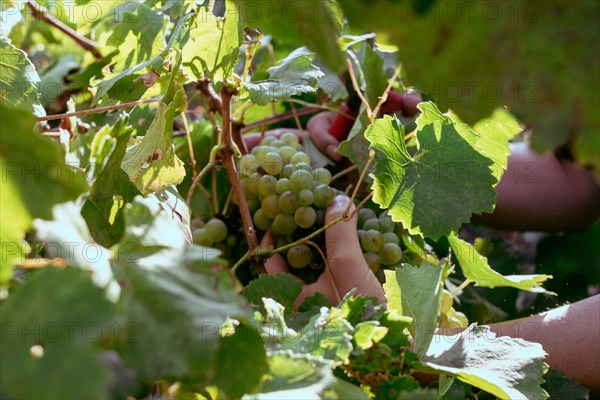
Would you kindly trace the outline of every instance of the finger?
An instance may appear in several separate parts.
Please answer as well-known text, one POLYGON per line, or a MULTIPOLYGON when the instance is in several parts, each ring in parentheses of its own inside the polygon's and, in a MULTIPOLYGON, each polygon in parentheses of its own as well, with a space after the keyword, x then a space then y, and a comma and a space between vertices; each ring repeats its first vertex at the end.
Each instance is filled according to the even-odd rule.
MULTIPOLYGON (((264 265, 267 273, 271 275, 279 273, 288 273, 287 265, 285 260, 282 255, 278 253, 279 254, 275 254, 266 260, 264 265)), ((261 249, 266 249, 273 248, 273 240, 272 236, 271 231, 268 231, 263 238, 260 244, 261 249)))
POLYGON ((307 124, 307 129, 310 137, 318 149, 326 154, 335 161, 339 161, 343 158, 337 151, 340 142, 332 135, 328 131, 336 115, 334 112, 323 112, 312 117, 307 124))
POLYGON ((416 91, 403 92, 403 113, 408 116, 413 116, 421 112, 417 107, 418 104, 423 101, 420 93, 416 91))
MULTIPOLYGON (((357 293, 376 297, 382 302, 386 301, 382 287, 377 279, 366 263, 359 243, 357 231, 357 215, 348 221, 341 221, 326 230, 326 243, 328 263, 338 290, 342 296, 353 288, 357 288, 357 293)), ((351 200, 346 196, 337 196, 327 211, 324 222, 329 223, 343 215, 351 200)), ((353 204, 349 211, 354 209, 353 204)))

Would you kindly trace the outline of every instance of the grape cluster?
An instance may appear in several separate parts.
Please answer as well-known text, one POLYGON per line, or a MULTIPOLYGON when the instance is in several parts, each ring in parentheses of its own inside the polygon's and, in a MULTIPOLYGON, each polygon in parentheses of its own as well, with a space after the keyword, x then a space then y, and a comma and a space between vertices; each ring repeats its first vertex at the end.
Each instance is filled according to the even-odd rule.
POLYGON ((397 226, 385 211, 378 216, 375 212, 368 208, 363 208, 358 211, 358 236, 365 260, 370 268, 382 283, 385 282, 385 276, 381 267, 398 265, 402 258, 402 250, 400 246, 400 237, 395 231, 397 226))
POLYGON ((441 304, 441 312, 439 318, 439 328, 466 328, 469 324, 468 319, 464 313, 457 311, 453 308, 453 297, 451 293, 447 290, 443 290, 441 304))
MULTIPOLYGON (((238 164, 238 171, 241 186, 244 192, 256 228, 263 231, 271 230, 277 247, 295 241, 293 236, 295 232, 323 225, 324 213, 336 194, 336 190, 329 186, 332 176, 326 168, 313 168, 310 163, 310 158, 301 148, 297 137, 294 133, 288 132, 283 134, 279 139, 269 136, 264 137, 258 146, 254 147, 251 153, 241 157, 238 164)), ((299 269, 308 266, 313 258, 313 252, 308 245, 299 245, 290 249, 285 256, 292 267, 299 269)))

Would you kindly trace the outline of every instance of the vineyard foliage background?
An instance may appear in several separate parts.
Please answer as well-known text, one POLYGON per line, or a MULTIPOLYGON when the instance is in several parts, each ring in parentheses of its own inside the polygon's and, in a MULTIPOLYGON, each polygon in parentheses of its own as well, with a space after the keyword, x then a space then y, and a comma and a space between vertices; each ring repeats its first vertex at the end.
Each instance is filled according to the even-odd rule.
MULTIPOLYGON (((465 309, 472 321, 490 321, 518 316, 516 296, 536 296, 538 308, 568 298, 544 288, 551 274, 566 274, 563 266, 597 262, 589 252, 599 232, 597 225, 579 236, 548 237, 537 256, 547 264, 549 273, 520 275, 519 259, 498 236, 471 243, 458 236, 459 229, 475 214, 494 211, 496 186, 507 167, 508 145, 527 126, 535 131, 532 144, 545 151, 566 138, 554 134, 580 123, 574 149, 579 160, 598 169, 598 91, 579 91, 572 82, 580 79, 597 88, 599 77, 584 66, 599 44, 590 30, 599 5, 589 2, 576 9, 562 3, 496 2, 453 2, 463 17, 455 21, 441 2, 333 2, 324 0, 268 2, 146 0, 136 3, 80 0, 73 2, 2 2, 0 48, 1 146, 2 326, 1 395, 8 398, 116 398, 158 396, 182 398, 483 398, 488 394, 501 398, 545 398, 554 381, 585 394, 586 390, 554 370, 545 377, 544 350, 536 343, 496 336, 486 327, 474 324, 447 342, 434 335, 440 317, 444 288, 466 296, 465 309), (257 249, 243 216, 248 207, 234 165, 243 149, 240 135, 269 127, 301 127, 315 110, 334 110, 349 95, 338 75, 350 66, 364 101, 355 125, 340 149, 363 173, 365 193, 353 193, 371 209, 389 214, 402 241, 403 261, 384 271, 387 304, 350 292, 336 305, 320 294, 308 297, 296 311, 293 307, 303 285, 290 275, 259 275, 261 265, 270 253, 257 249), (375 115, 389 89, 405 90, 415 86, 425 94, 417 119, 375 115), (213 248, 192 243, 195 228, 215 215, 230 222, 231 243, 213 248), (576 249, 577 258, 559 265, 555 243, 576 249), (569 37, 567 64, 556 55, 556 37, 569 37), (439 380, 427 386, 415 379, 419 371, 440 374, 439 380), (447 96, 448 82, 471 91, 455 98, 447 96), (531 57, 553 61, 552 66, 530 62, 531 57), (498 309, 499 298, 509 299, 507 309, 498 309), (490 6, 502 17, 490 22, 490 6), (430 82, 447 83, 428 92, 430 82), (67 112, 74 113, 58 119, 48 116, 67 112), (492 88, 507 95, 489 95, 492 88)), ((303 147, 314 167, 336 166, 305 137, 303 147)), ((590 285, 599 282, 597 274, 577 271, 590 285)))

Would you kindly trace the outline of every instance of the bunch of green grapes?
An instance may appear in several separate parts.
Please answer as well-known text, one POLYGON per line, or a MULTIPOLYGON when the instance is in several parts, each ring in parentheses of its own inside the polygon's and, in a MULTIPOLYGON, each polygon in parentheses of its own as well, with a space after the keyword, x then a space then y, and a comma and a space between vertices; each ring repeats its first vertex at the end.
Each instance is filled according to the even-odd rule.
MULTIPOLYGON (((312 168, 310 157, 303 151, 295 134, 289 132, 283 134, 279 139, 269 136, 264 137, 251 153, 241 157, 238 164, 238 174, 256 228, 262 231, 271 230, 275 244, 279 246, 294 242, 297 232, 317 228, 323 225, 324 213, 336 194, 336 190, 328 186, 332 178, 331 173, 325 168, 312 168)), ((300 245, 292 248, 286 254, 287 261, 292 267, 300 269, 309 265, 313 259, 313 252, 308 245, 300 245)))
POLYGON ((455 310, 453 306, 453 296, 449 291, 444 289, 442 295, 440 316, 439 317, 439 327, 442 328, 466 328, 469 324, 468 319, 464 313, 455 310))
POLYGON ((224 242, 228 237, 228 229, 226 224, 220 219, 216 218, 211 218, 202 228, 196 229, 192 232, 194 244, 205 246, 213 247, 217 244, 224 242))
POLYGON ((387 213, 383 212, 378 217, 375 212, 368 208, 363 208, 358 211, 358 235, 365 260, 370 268, 382 283, 385 282, 385 276, 381 267, 391 267, 401 262, 403 253, 400 244, 400 238, 397 232, 398 225, 394 223, 387 213))

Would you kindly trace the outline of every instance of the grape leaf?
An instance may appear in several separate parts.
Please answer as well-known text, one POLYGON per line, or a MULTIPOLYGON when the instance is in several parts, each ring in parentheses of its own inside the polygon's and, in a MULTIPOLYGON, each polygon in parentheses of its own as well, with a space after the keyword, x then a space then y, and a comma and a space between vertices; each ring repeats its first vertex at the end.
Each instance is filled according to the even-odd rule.
POLYGON ((359 349, 365 350, 371 347, 382 339, 386 336, 389 330, 387 327, 381 326, 378 321, 367 321, 359 323, 355 327, 355 331, 353 337, 356 344, 359 349))
POLYGON ((284 100, 288 100, 293 96, 305 93, 316 93, 318 80, 325 75, 317 66, 312 64, 314 54, 310 52, 305 48, 298 48, 281 61, 275 66, 268 68, 270 79, 262 81, 247 83, 242 83, 242 87, 249 93, 247 95, 253 103, 260 105, 265 105, 271 102, 284 100))
POLYGON ((327 67, 335 72, 341 72, 345 66, 345 58, 337 41, 341 31, 342 16, 335 2, 328 0, 318 0, 308 2, 304 0, 287 0, 277 3, 243 3, 239 11, 245 18, 248 26, 255 27, 265 34, 269 34, 291 43, 304 45, 316 53, 327 67))
POLYGON ((571 378, 565 375, 559 370, 551 368, 544 376, 545 382, 541 387, 548 392, 550 398, 555 399, 588 400, 589 400, 590 390, 571 378))
POLYGON ((58 144, 33 132, 35 120, 30 112, 9 108, 2 103, 0 107, 0 165, 2 180, 0 220, 0 229, 3 255, 0 261, 0 282, 5 282, 11 275, 12 263, 23 256, 20 243, 31 223, 33 217, 50 218, 52 214, 52 205, 73 199, 86 189, 87 185, 82 176, 65 166, 58 144))
POLYGON ((2 385, 2 396, 9 398, 64 399, 107 398, 112 375, 110 370, 101 363, 100 352, 96 345, 104 338, 110 338, 114 329, 114 306, 106 300, 101 290, 94 286, 85 272, 70 268, 62 269, 47 267, 31 276, 24 285, 16 289, 2 304, 2 326, 3 338, 0 374, 2 385), (33 356, 30 349, 36 345, 43 346, 43 355, 40 359, 33 356))
POLYGON ((400 288, 399 284, 395 276, 395 271, 385 269, 384 272, 386 277, 386 281, 383 286, 384 287, 385 295, 387 300, 388 308, 396 312, 400 315, 402 315, 402 300, 400 288))
POLYGON ((37 231, 37 236, 45 242, 45 249, 68 262, 69 264, 89 272, 94 283, 100 287, 106 289, 110 299, 118 298, 119 288, 109 263, 110 254, 109 250, 94 242, 89 231, 88 226, 81 214, 81 203, 69 202, 53 206, 53 220, 49 221, 38 219, 34 220, 34 225, 37 231))
POLYGON ((263 304, 262 298, 264 297, 273 299, 279 303, 285 308, 288 313, 294 311, 294 304, 302 289, 302 285, 299 281, 289 274, 280 273, 275 275, 261 275, 259 278, 252 281, 245 287, 242 293, 245 298, 252 304, 259 305, 263 304))
POLYGON ((502 399, 531 398, 539 399, 548 398, 547 394, 540 386, 543 382, 544 365, 543 361, 546 354, 540 344, 528 342, 522 339, 515 339, 504 336, 499 338, 486 326, 478 327, 473 323, 468 329, 454 336, 448 336, 434 341, 424 356, 420 357, 420 361, 426 366, 430 367, 441 373, 449 374, 463 381, 486 391, 502 399))
POLYGON ((414 351, 418 354, 425 354, 431 342, 437 325, 442 289, 442 277, 447 264, 445 261, 441 261, 436 267, 423 261, 419 267, 415 267, 409 264, 402 264, 401 267, 396 269, 396 280, 400 288, 402 303, 402 307, 403 315, 411 317, 413 321, 409 328, 414 340, 414 351))
POLYGON ((492 168, 494 163, 475 146, 480 137, 468 127, 445 116, 431 103, 421 103, 419 107, 422 113, 417 120, 416 138, 418 151, 413 156, 408 152, 404 139, 404 130, 398 121, 388 116, 377 120, 366 129, 365 136, 375 153, 373 180, 374 202, 389 210, 390 215, 395 222, 400 222, 411 234, 430 237, 436 239, 458 229, 462 223, 468 222, 472 213, 491 212, 494 208, 496 193, 493 188, 495 179, 492 168))
POLYGON ((182 49, 183 64, 185 73, 191 78, 197 80, 206 76, 213 81, 221 81, 230 78, 239 55, 239 48, 243 42, 243 24, 238 10, 239 2, 225 1, 226 11, 225 17, 217 17, 211 12, 202 7, 199 10, 187 35, 187 42, 182 49))
POLYGON ((180 183, 185 176, 185 169, 183 163, 174 153, 174 147, 172 143, 173 123, 174 118, 186 109, 187 104, 183 87, 174 79, 179 64, 177 63, 171 78, 170 86, 160 102, 154 119, 141 142, 128 149, 122 162, 122 167, 139 191, 144 195, 152 193, 180 183))
POLYGON ((453 252, 457 259, 465 276, 473 281, 478 285, 484 287, 512 287, 523 290, 539 293, 552 293, 539 286, 545 281, 553 277, 549 275, 512 275, 504 276, 495 271, 488 265, 487 258, 481 255, 467 242, 460 239, 454 233, 448 237, 453 252))
POLYGON ((0 98, 2 102, 18 108, 22 108, 31 111, 35 111, 39 116, 46 114, 39 101, 39 95, 38 88, 40 80, 34 66, 28 58, 26 53, 12 45, 9 39, 5 37, 0 37, 0 98))
MULTIPOLYGON (((156 198, 139 198, 125 207, 125 219, 127 223, 124 236, 114 249, 111 264, 122 285, 122 295, 119 302, 124 314, 124 318, 135 330, 135 340, 120 345, 118 349, 127 365, 134 367, 142 379, 157 379, 169 377, 183 379, 204 380, 210 372, 221 342, 220 327, 230 316, 246 323, 249 319, 249 309, 236 294, 237 286, 228 272, 216 267, 218 251, 188 244, 185 235, 176 222, 164 212, 156 198)), ((245 338, 243 342, 250 346, 256 346, 245 338)))
POLYGON ((132 130, 126 126, 126 119, 120 118, 112 128, 102 129, 97 133, 97 137, 101 137, 105 146, 111 148, 109 154, 103 157, 94 157, 92 164, 96 170, 99 170, 97 178, 93 184, 82 208, 81 213, 86 221, 93 239, 102 246, 109 248, 119 241, 124 231, 124 222, 122 208, 125 202, 130 202, 139 192, 129 179, 126 173, 120 168, 132 130))
POLYGON ((151 59, 128 68, 109 78, 98 83, 96 93, 92 105, 93 106, 97 105, 100 100, 104 97, 113 86, 123 78, 128 77, 137 72, 145 69, 150 66, 158 65, 162 65, 172 47, 176 44, 181 45, 181 36, 185 26, 186 20, 194 14, 192 13, 188 13, 179 20, 173 31, 169 40, 166 45, 159 54, 151 59))
POLYGON ((267 370, 267 358, 263 340, 259 332, 254 325, 241 324, 232 335, 228 335, 221 338, 220 346, 216 356, 215 376, 212 382, 217 386, 231 398, 240 398, 246 393, 251 393, 257 390, 260 385, 262 376, 267 370))

